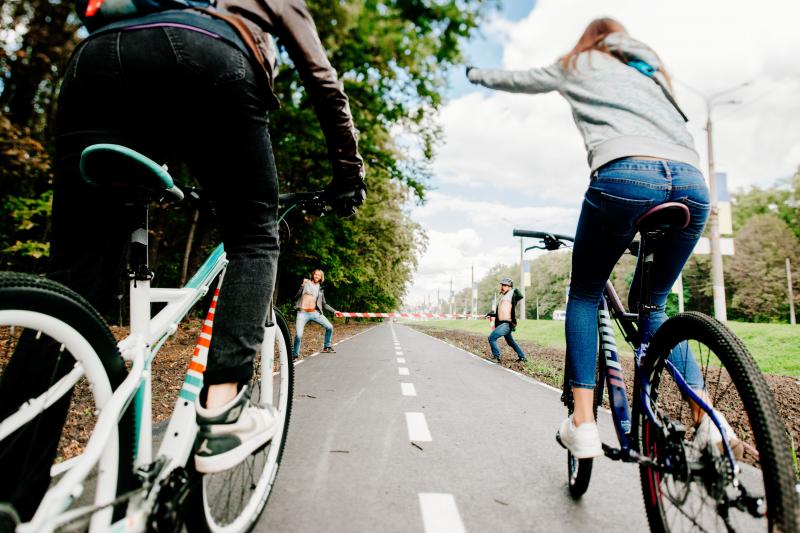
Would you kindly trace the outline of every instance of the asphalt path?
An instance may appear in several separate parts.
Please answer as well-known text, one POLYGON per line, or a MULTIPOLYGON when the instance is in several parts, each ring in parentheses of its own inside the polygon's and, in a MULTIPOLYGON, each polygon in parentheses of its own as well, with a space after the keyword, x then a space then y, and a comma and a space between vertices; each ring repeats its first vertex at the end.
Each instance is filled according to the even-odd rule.
MULTIPOLYGON (((604 459, 596 460, 590 489, 578 503, 570 498, 566 484, 566 453, 553 438, 565 414, 558 391, 400 324, 382 324, 336 345, 337 354, 324 354, 304 360, 295 367, 295 399, 284 457, 272 495, 254 531, 263 532, 473 532, 647 530, 637 467, 604 459)), ((601 412, 599 420, 604 441, 614 442, 610 416, 601 412)))

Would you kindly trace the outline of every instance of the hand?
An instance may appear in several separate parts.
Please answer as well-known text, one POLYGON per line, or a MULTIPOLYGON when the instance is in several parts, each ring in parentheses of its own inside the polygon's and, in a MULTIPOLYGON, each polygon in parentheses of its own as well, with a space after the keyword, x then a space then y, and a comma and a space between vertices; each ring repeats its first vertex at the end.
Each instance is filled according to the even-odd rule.
POLYGON ((343 313, 340 311, 335 311, 334 314, 335 317, 343 317, 343 313))
POLYGON ((362 174, 354 176, 334 178, 331 182, 324 190, 323 197, 339 216, 346 217, 353 215, 357 209, 366 199, 367 187, 362 174))
POLYGON ((468 80, 469 81, 474 84, 474 83, 478 83, 470 76, 470 73, 474 70, 476 70, 476 67, 472 66, 466 66, 465 69, 465 74, 468 80))

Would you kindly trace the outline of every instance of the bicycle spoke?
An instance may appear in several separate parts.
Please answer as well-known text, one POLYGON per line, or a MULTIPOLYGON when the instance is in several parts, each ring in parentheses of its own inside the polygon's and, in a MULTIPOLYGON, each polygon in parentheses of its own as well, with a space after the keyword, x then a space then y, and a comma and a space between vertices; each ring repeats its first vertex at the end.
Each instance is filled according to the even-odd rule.
MULTIPOLYGON (((660 344, 654 340, 650 348, 657 353, 646 370, 651 384, 649 400, 660 418, 666 422, 663 432, 651 431, 640 434, 641 451, 664 465, 670 465, 664 473, 642 466, 642 479, 649 519, 654 529, 669 531, 765 531, 770 529, 773 516, 768 513, 754 515, 730 502, 744 489, 750 498, 767 497, 767 510, 771 499, 778 493, 766 490, 767 478, 762 471, 765 454, 756 444, 755 435, 765 431, 765 421, 754 417, 751 410, 755 398, 750 387, 740 387, 733 369, 740 371, 747 355, 736 342, 720 342, 728 334, 723 331, 707 336, 702 328, 722 328, 717 323, 688 316, 678 321, 685 329, 674 327, 660 344), (738 468, 734 477, 722 444, 720 432, 710 418, 702 419, 700 426, 693 429, 696 409, 690 409, 687 396, 675 376, 665 370, 664 357, 670 353, 678 371, 688 357, 696 357, 703 377, 705 402, 712 407, 723 428, 730 428, 734 434, 726 432, 728 443, 735 455, 738 468), (686 329, 699 323, 698 337, 687 336, 686 329), (725 366, 738 358, 739 366, 725 366), (686 428, 685 434, 677 431, 680 427, 686 428)), ((768 449, 767 459, 774 465, 776 459, 784 459, 768 449)), ((645 418, 640 427, 649 427, 650 423, 645 418)), ((756 369, 747 377, 759 376, 756 369)))

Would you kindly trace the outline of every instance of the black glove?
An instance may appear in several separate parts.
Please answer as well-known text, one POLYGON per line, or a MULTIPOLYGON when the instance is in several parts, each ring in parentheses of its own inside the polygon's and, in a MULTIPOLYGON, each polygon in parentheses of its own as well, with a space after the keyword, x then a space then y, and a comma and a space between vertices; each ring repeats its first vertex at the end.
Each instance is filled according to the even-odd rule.
POLYGON ((357 209, 366 199, 367 187, 362 175, 354 175, 356 176, 334 178, 323 191, 323 197, 325 200, 340 217, 347 217, 353 215, 357 209))

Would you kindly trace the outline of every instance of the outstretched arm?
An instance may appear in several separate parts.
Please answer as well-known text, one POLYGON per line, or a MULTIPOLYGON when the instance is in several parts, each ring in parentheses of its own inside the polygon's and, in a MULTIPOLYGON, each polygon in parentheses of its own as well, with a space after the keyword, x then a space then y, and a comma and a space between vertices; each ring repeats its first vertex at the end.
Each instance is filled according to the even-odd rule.
POLYGON ((547 67, 524 70, 506 70, 486 69, 467 67, 467 76, 470 82, 481 85, 491 89, 521 93, 544 93, 560 89, 563 78, 563 71, 560 63, 555 63, 547 67))

